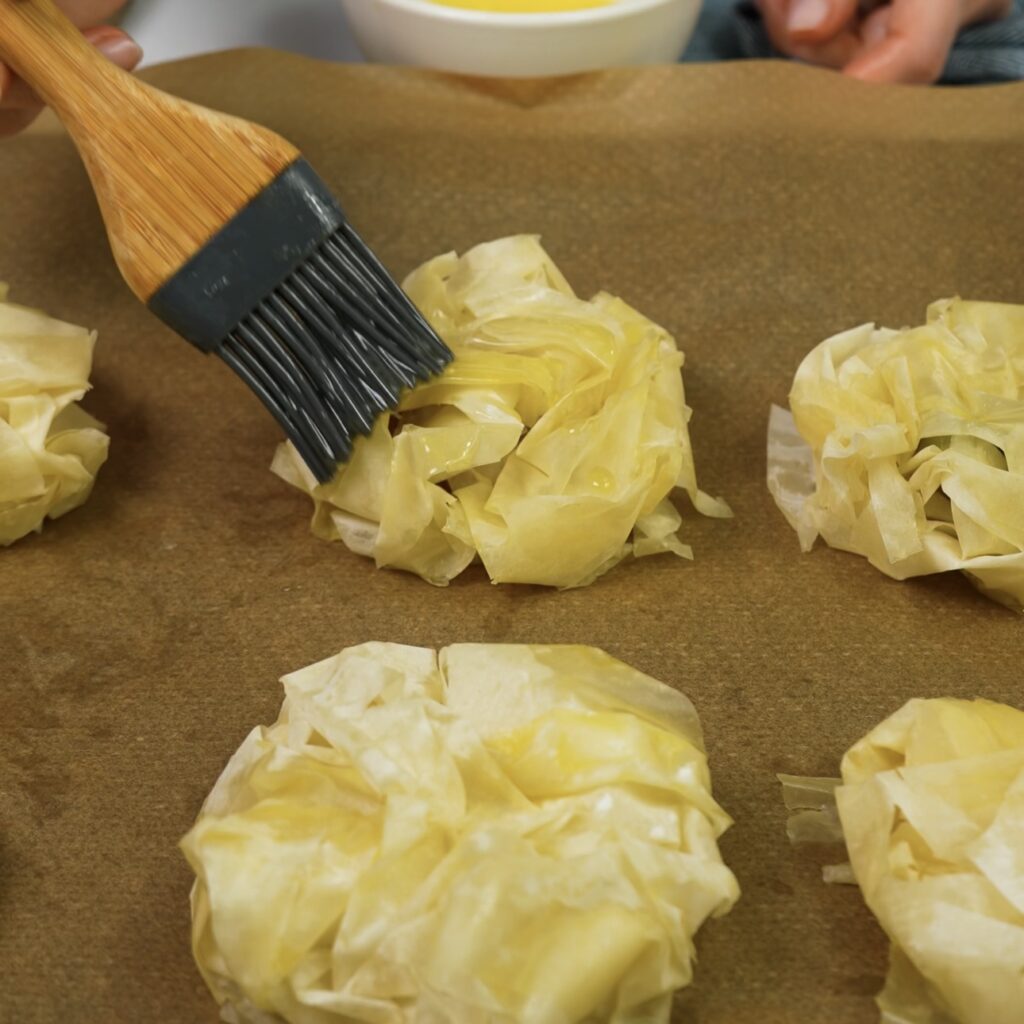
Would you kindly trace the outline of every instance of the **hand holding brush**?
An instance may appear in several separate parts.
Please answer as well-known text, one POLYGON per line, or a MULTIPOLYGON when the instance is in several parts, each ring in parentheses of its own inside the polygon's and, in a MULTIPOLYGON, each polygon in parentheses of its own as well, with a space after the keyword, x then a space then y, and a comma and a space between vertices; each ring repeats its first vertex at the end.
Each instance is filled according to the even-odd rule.
POLYGON ((0 0, 0 56, 63 120, 87 167, 121 274, 138 298, 187 340, 205 352, 215 353, 231 366, 273 414, 318 480, 327 481, 350 453, 355 437, 369 432, 378 415, 397 405, 401 391, 441 371, 453 357, 345 218, 331 192, 292 144, 265 128, 180 101, 140 82, 99 54, 51 0, 0 0))

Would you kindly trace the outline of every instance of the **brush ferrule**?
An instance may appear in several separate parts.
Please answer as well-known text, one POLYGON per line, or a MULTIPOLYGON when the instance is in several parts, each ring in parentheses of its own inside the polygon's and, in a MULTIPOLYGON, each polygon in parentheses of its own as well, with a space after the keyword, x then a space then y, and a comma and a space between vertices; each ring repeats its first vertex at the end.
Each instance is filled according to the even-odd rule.
POLYGON ((379 415, 398 406, 401 391, 443 370, 453 355, 344 217, 325 185, 304 161, 298 160, 269 184, 151 298, 150 309, 199 348, 216 354, 234 370, 273 415, 319 482, 327 482, 350 455, 355 438, 369 433, 379 415))
POLYGON ((216 350, 247 315, 344 223, 344 214, 326 186, 306 161, 301 159, 292 164, 258 194, 219 231, 148 300, 152 312, 197 347, 208 352, 216 350))

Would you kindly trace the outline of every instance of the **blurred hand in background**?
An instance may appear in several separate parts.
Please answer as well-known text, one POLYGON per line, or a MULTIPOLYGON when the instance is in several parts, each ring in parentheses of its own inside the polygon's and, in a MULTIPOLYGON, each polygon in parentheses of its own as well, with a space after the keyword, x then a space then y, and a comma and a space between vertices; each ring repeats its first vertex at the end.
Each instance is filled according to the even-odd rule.
POLYGON ((853 0, 757 0, 773 45, 783 53, 806 62, 834 68, 863 81, 930 84, 940 79, 954 41, 962 29, 977 22, 1002 18, 1010 13, 1013 0, 894 0, 881 4, 866 4, 853 0))

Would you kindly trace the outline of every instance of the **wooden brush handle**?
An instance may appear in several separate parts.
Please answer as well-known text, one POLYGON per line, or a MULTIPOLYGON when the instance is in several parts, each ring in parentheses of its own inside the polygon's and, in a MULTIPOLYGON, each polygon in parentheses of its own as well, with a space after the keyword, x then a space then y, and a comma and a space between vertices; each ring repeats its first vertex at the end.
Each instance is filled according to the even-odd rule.
POLYGON ((98 199, 116 260, 128 285, 145 302, 236 213, 300 155, 287 141, 259 126, 189 104, 151 88, 109 62, 93 48, 51 0, 0 0, 0 58, 18 73, 53 108, 66 125, 84 161, 98 199))

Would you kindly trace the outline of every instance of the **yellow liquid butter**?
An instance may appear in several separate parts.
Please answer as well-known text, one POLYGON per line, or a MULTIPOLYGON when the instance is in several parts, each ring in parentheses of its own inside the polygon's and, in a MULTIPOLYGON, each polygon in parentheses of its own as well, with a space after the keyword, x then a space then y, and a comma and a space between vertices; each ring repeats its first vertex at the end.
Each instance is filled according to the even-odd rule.
POLYGON ((456 8, 497 13, 550 13, 572 11, 607 6, 616 0, 429 0, 433 3, 456 8))

